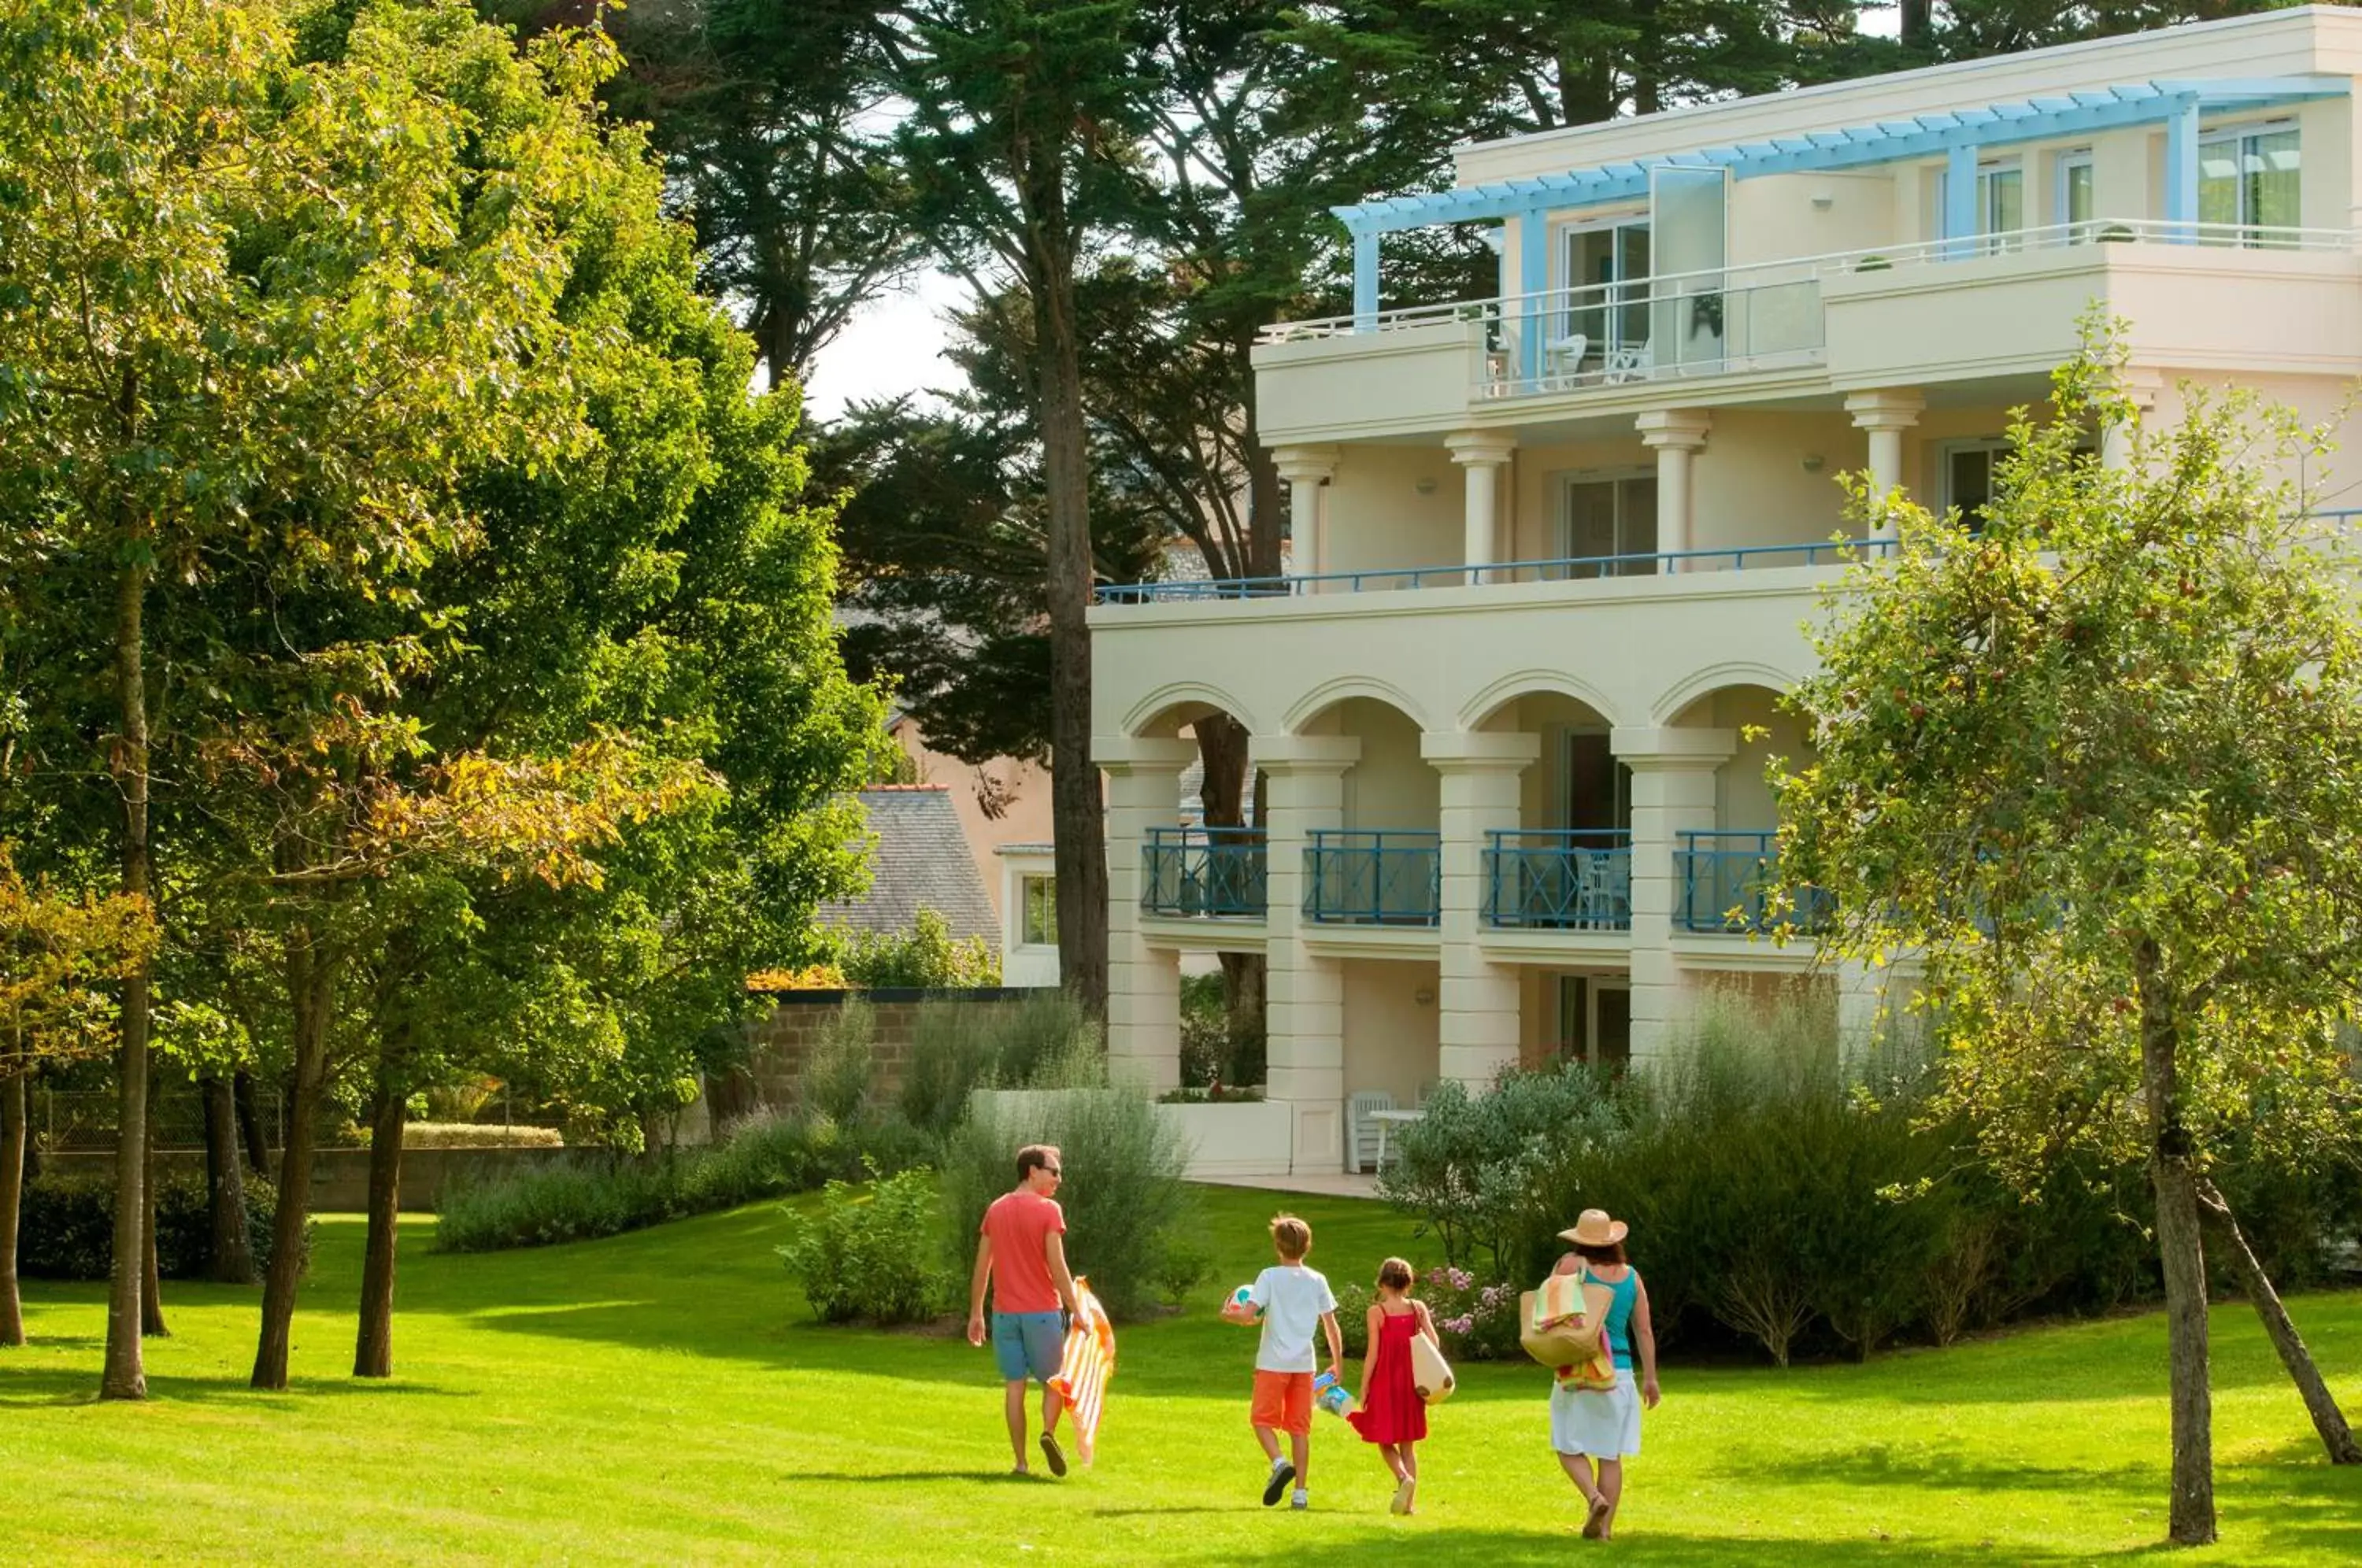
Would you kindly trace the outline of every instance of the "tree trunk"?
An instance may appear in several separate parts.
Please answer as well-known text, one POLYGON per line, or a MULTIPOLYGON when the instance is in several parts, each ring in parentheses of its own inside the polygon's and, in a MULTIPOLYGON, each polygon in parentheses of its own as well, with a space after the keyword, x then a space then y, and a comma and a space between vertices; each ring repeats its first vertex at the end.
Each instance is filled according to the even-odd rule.
POLYGON ((270 1169, 269 1145, 259 1111, 254 1080, 249 1073, 240 1069, 233 1075, 232 1092, 239 1129, 248 1166, 259 1175, 270 1169))
POLYGON ((1108 992, 1107 876, 1100 772, 1091 754, 1091 653, 1087 614, 1095 580, 1088 504, 1089 461, 1082 399, 1071 242, 1065 204, 1062 170, 1043 155, 1020 167, 1029 215, 1029 286, 1036 314, 1036 392, 1040 405, 1048 526, 1048 609, 1052 650, 1051 743, 1056 910, 1062 983, 1095 1018, 1106 1018, 1108 992))
POLYGON ((1933 36, 1933 0, 1900 0, 1899 40, 1905 52, 1915 55, 1924 55, 1932 52, 1933 36))
MULTIPOLYGON (((1244 439, 1242 444, 1248 480, 1248 548, 1247 577, 1271 578, 1282 575, 1282 523, 1286 499, 1274 452, 1260 439, 1254 375, 1251 365, 1252 336, 1235 346, 1235 358, 1246 370, 1242 379, 1244 391, 1244 439)), ((1299 539, 1296 569, 1300 575, 1317 569, 1308 554, 1309 538, 1299 539)))
POLYGON ((0 1346, 20 1346, 26 1343, 17 1273, 18 1233, 27 1143, 27 1078, 21 1073, 0 1078, 0 1346))
POLYGON ((333 960, 301 926, 288 935, 286 969, 293 1032, 293 1067, 273 1224, 273 1249, 265 1279, 260 1328, 250 1387, 281 1391, 287 1386, 292 1314, 304 1256, 317 1105, 325 1078, 333 984, 333 960))
POLYGON ((396 1074, 383 1070, 377 1083, 372 1109, 367 1230, 354 1376, 388 1378, 392 1375, 392 1332, 398 1233, 399 1189, 407 1098, 396 1074))
POLYGON ((2149 1166, 2157 1210, 2157 1234, 2164 1278, 2169 1360, 2171 1465, 2169 1535, 2177 1545, 2210 1544, 2217 1534, 2212 1475, 2207 1288, 2192 1142, 2182 1119, 2178 1079, 2179 1019, 2163 977, 2161 958, 2153 941, 2142 940, 2135 965, 2141 1010, 2143 1084, 2151 1141, 2149 1166))
MULTIPOLYGON (((1203 766, 1200 796, 1201 815, 1211 841, 1220 842, 1223 828, 1244 827, 1247 816, 1246 787, 1249 771, 1249 734, 1244 725, 1229 714, 1212 712, 1192 723, 1203 766)), ((1224 953, 1219 955, 1223 976, 1227 1032, 1233 1043, 1250 1027, 1259 1032, 1263 1027, 1266 961, 1261 954, 1224 953)), ((1225 1081, 1230 1081, 1232 1066, 1227 1060, 1221 1066, 1225 1081)))
POLYGON ((254 1262, 248 1221, 242 1159, 238 1149, 235 1088, 230 1078, 215 1077, 204 1080, 201 1086, 204 1115, 211 1246, 209 1276, 217 1283, 250 1286, 254 1281, 254 1262))
POLYGON ((148 1113, 145 1144, 144 1197, 142 1218, 142 1334, 147 1337, 170 1337, 170 1331, 163 1316, 160 1298, 160 1271, 157 1234, 158 1184, 155 1148, 156 1108, 160 1080, 151 1073, 149 1083, 148 1113))
MULTIPOLYGON (((142 1334, 149 1013, 149 960, 143 955, 123 978, 119 1019, 119 1111, 116 1150, 116 1198, 105 1347, 100 1393, 102 1399, 143 1399, 146 1396, 142 1334)), ((125 567, 118 580, 114 654, 121 734, 114 749, 112 767, 125 804, 120 879, 124 892, 145 901, 149 892, 148 726, 144 682, 144 596, 148 568, 125 567)))
POLYGON ((2301 1395, 2333 1464, 2362 1464, 2362 1451, 2269 1279, 2246 1241, 2228 1205, 2210 1181, 2202 1181, 2197 1191, 2202 1213, 2224 1233, 2230 1265, 2262 1321, 2267 1333, 2301 1395))

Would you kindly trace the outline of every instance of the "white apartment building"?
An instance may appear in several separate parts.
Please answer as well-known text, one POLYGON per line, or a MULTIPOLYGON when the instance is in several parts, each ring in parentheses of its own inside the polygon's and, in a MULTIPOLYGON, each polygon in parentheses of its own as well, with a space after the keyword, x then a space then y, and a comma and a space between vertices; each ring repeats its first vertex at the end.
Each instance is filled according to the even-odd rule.
POLYGON ((1262 427, 1291 484, 1297 576, 1263 583, 1153 583, 1103 591, 1093 612, 1096 756, 1109 774, 1112 1053, 1152 1084, 1175 1081, 1181 955, 1231 950, 1268 956, 1269 1097, 1291 1110, 1270 1171, 1342 1169, 1361 1094, 1413 1106, 1428 1086, 1567 1053, 1612 1061, 1657 1050, 1701 987, 1804 977, 1851 1021, 1869 1004, 1862 976, 1816 973, 1809 942, 1780 947, 1734 926, 1775 824, 1764 762, 1805 746, 1775 699, 1807 670, 1817 588, 1838 574, 1839 472, 1860 469, 1935 506, 1981 504, 2011 406, 2039 402, 2092 301, 2130 320, 2128 391, 2169 421, 2184 384, 2241 383, 2326 415, 2362 370, 2360 10, 2312 6, 1462 147, 1453 190, 1339 210, 1355 240, 1354 312, 1337 320, 1273 325, 1255 355, 1262 427), (1191 719, 1217 708, 1246 723, 1268 781, 1267 835, 1182 832, 1176 806, 1191 719), (1396 300, 1387 290, 1385 236, 1441 222, 1486 226, 1502 261, 1498 297, 1473 304, 1396 300))

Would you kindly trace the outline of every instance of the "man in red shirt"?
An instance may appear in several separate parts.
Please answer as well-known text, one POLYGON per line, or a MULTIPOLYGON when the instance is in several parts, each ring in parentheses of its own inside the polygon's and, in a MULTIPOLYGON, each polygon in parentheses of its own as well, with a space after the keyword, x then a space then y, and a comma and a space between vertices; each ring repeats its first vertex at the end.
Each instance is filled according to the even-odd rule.
POLYGON ((972 1345, 986 1343, 985 1297, 988 1279, 992 1289, 991 1340, 1004 1383, 1006 1419, 1015 1457, 1014 1474, 1027 1474, 1025 1394, 1029 1376, 1043 1382, 1042 1451, 1052 1474, 1063 1477, 1067 1466, 1054 1432, 1062 1407, 1058 1393, 1045 1386, 1061 1364, 1065 1316, 1077 1311, 1074 1283, 1063 1252, 1064 1217, 1053 1197, 1062 1179, 1062 1157, 1054 1146, 1031 1144, 1017 1153, 1018 1187, 991 1203, 984 1217, 973 1275, 967 1337, 972 1345))

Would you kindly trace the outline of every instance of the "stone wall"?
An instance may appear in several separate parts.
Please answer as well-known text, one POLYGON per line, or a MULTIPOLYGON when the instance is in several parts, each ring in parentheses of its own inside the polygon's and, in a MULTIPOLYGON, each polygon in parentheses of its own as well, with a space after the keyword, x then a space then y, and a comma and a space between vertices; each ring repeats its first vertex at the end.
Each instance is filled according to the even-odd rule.
POLYGON ((899 1091, 909 1061, 921 1008, 936 1004, 996 1012, 1014 1008, 1043 993, 1031 988, 990 988, 955 989, 814 990, 777 993, 773 1012, 750 1026, 755 1046, 746 1073, 728 1082, 709 1083, 707 1092, 713 1121, 723 1123, 765 1107, 782 1109, 795 1104, 808 1055, 852 999, 866 999, 876 1017, 875 1050, 879 1094, 889 1097, 899 1091))

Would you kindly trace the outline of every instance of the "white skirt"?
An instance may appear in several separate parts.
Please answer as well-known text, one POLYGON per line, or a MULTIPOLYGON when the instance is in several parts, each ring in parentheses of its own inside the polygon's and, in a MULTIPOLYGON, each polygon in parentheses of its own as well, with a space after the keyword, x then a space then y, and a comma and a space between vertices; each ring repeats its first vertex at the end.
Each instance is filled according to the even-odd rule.
POLYGON ((1566 1454, 1584 1454, 1602 1459, 1618 1459, 1640 1453, 1641 1407, 1632 1369, 1618 1367, 1613 1389, 1596 1390, 1554 1386, 1550 1401, 1551 1440, 1554 1452, 1566 1454))

